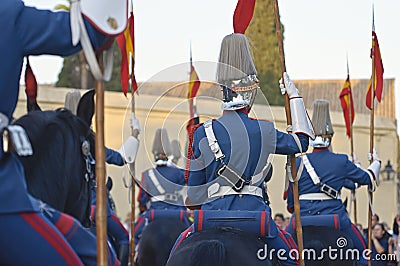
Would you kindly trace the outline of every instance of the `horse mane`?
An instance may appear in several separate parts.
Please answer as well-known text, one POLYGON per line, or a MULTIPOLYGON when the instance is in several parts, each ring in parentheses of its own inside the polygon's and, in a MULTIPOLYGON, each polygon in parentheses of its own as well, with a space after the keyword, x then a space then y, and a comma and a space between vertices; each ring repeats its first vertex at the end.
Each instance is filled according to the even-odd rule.
POLYGON ((24 167, 29 192, 35 197, 40 199, 46 202, 58 210, 71 214, 80 220, 80 217, 77 217, 71 213, 77 201, 85 200, 86 196, 82 190, 82 182, 84 182, 85 168, 85 162, 81 152, 81 144, 83 140, 88 139, 92 148, 94 142, 88 126, 85 122, 66 109, 58 109, 54 111, 33 111, 15 121, 15 124, 22 126, 26 131, 31 142, 33 150, 33 155, 29 157, 21 157, 20 159, 24 167))

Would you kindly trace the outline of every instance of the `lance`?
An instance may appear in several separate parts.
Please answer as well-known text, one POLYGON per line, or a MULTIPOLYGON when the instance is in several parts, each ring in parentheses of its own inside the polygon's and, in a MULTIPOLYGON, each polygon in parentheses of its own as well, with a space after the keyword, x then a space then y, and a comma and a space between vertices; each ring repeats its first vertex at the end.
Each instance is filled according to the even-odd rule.
MULTIPOLYGON (((347 77, 349 81, 349 113, 350 133, 350 151, 351 157, 353 164, 355 161, 354 152, 353 133, 353 124, 352 122, 354 114, 352 112, 353 101, 352 98, 352 92, 349 74, 349 69, 348 56, 346 53, 347 69, 347 77)), ((357 224, 357 208, 356 193, 355 189, 351 191, 351 195, 352 201, 354 205, 353 207, 354 215, 354 223, 357 224)))
MULTIPOLYGON (((131 231, 131 264, 133 264, 135 255, 135 229, 134 225, 135 217, 135 210, 136 206, 135 201, 135 196, 136 186, 134 181, 135 177, 135 161, 134 161, 130 164, 131 186, 131 219, 130 223, 131 231)), ((135 98, 134 91, 131 87, 131 107, 132 113, 135 113, 135 98)), ((131 133, 136 139, 138 136, 138 130, 134 129, 133 128, 131 133)), ((133 68, 133 62, 132 64, 132 70, 133 68)))
MULTIPOLYGON (((370 164, 372 164, 373 160, 374 137, 374 109, 375 87, 375 77, 374 50, 375 48, 374 41, 375 43, 374 36, 372 36, 372 49, 371 53, 372 61, 372 66, 371 89, 371 99, 370 122, 370 164)), ((372 213, 373 193, 370 191, 368 191, 369 197, 368 220, 368 249, 372 251, 372 213)), ((374 24, 374 9, 373 7, 372 20, 372 29, 373 33, 375 31, 374 24)), ((372 265, 371 264, 371 259, 369 259, 368 262, 368 266, 372 265)))
MULTIPOLYGON (((135 252, 135 228, 134 224, 135 220, 136 206, 135 196, 136 192, 135 167, 135 160, 129 165, 131 181, 130 183, 131 203, 130 232, 131 232, 130 247, 131 247, 130 252, 130 260, 132 265, 134 264, 135 252)), ((131 119, 132 119, 131 123, 134 123, 133 119, 135 119, 134 114, 135 116, 135 91, 137 90, 137 86, 136 81, 134 75, 134 71, 135 61, 134 54, 130 54, 130 63, 131 61, 130 67, 131 69, 129 79, 130 77, 131 97, 131 110, 132 114, 131 119)), ((134 25, 128 25, 129 29, 129 33, 132 39, 132 49, 133 47, 132 53, 134 53, 134 25)), ((131 130, 131 135, 137 139, 139 134, 139 129, 132 127, 131 130)), ((134 24, 133 7, 133 0, 130 1, 130 6, 132 23, 134 24)))
MULTIPOLYGON (((189 83, 187 96, 189 103, 189 119, 186 125, 187 134, 188 152, 185 165, 185 169, 190 169, 190 164, 191 152, 191 144, 193 140, 193 130, 195 125, 199 123, 199 118, 197 113, 196 100, 195 95, 196 97, 197 90, 194 94, 192 90, 196 90, 199 88, 194 87, 199 85, 197 80, 192 80, 192 74, 195 73, 197 79, 198 79, 197 74, 193 66, 192 61, 192 47, 190 41, 190 62, 189 79, 189 83)), ((185 171, 185 182, 189 181, 188 180, 189 171, 185 171)))
POLYGON ((85 27, 79 1, 72 1, 70 9, 70 20, 72 40, 72 44, 76 45, 80 42, 86 58, 93 75, 96 79, 95 88, 96 95, 95 112, 96 129, 95 140, 96 178, 96 222, 97 254, 97 265, 108 265, 107 238, 107 216, 106 207, 105 168, 105 151, 104 128, 104 82, 110 80, 112 72, 113 53, 111 47, 105 52, 106 58, 104 63, 102 51, 96 55, 91 44, 87 31, 85 27))
MULTIPOLYGON (((96 190, 96 226, 97 248, 97 265, 108 265, 107 250, 107 228, 106 201, 105 178, 105 155, 104 132, 104 82, 101 80, 96 80, 95 87, 96 92, 95 115, 96 127, 95 142, 96 150, 95 148, 96 170, 96 181, 97 185, 96 190)), ((103 69, 103 63, 102 52, 97 58, 100 69, 103 69)))
MULTIPOLYGON (((296 230, 298 246, 299 257, 299 261, 300 265, 304 266, 303 255, 303 238, 301 221, 300 214, 300 208, 298 188, 298 182, 296 179, 296 162, 295 158, 292 154, 289 161, 290 165, 291 173, 293 181, 294 208, 296 224, 296 230)), ((281 28, 280 16, 279 11, 278 0, 274 0, 274 9, 276 25, 276 31, 278 40, 278 44, 282 73, 286 71, 285 58, 284 53, 283 40, 281 28)), ((291 112, 290 110, 289 97, 287 93, 285 95, 285 110, 287 123, 288 127, 292 125, 291 112)))

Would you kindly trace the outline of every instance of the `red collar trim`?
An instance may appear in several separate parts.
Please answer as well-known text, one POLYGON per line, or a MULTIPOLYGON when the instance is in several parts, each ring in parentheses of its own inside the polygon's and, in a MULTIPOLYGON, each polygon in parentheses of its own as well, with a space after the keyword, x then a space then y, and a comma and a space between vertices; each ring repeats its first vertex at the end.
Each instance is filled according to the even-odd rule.
POLYGON ((330 149, 327 147, 323 147, 325 148, 315 148, 314 147, 313 152, 317 152, 324 151, 330 149))

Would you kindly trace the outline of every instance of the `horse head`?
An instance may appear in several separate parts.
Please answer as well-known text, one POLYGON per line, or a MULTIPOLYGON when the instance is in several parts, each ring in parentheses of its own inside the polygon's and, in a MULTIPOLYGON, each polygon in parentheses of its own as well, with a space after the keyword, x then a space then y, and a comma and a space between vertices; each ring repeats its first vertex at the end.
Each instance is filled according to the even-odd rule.
MULTIPOLYGON (((30 194, 57 209, 73 216, 86 226, 90 226, 90 217, 91 189, 94 183, 94 160, 92 155, 94 154, 94 135, 88 123, 88 116, 81 118, 72 114, 68 109, 58 109, 54 111, 32 111, 14 122, 23 127, 26 131, 31 142, 34 152, 32 156, 20 159, 24 167, 28 190, 30 194)), ((85 104, 86 100, 81 103, 85 104)))

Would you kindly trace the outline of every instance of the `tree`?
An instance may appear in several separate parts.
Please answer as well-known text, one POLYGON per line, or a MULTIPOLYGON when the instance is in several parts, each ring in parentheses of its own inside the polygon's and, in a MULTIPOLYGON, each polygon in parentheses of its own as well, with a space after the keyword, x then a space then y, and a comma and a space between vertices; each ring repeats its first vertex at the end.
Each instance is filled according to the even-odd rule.
POLYGON ((273 1, 267 0, 257 0, 256 3, 253 18, 246 33, 252 47, 253 57, 258 73, 258 77, 260 80, 261 89, 271 105, 284 105, 284 97, 281 95, 278 82, 281 76, 281 72, 277 37, 276 34, 276 26, 274 12, 273 1))
MULTIPOLYGON (((80 53, 67 57, 64 60, 62 69, 58 76, 58 80, 56 83, 56 87, 67 87, 72 88, 87 89, 94 88, 95 84, 95 80, 92 74, 86 61, 86 59, 82 50, 80 53)), ((105 89, 112 91, 121 91, 120 76, 120 70, 121 54, 119 50, 118 46, 115 41, 113 45, 114 60, 112 76, 109 82, 105 83, 105 89)))

